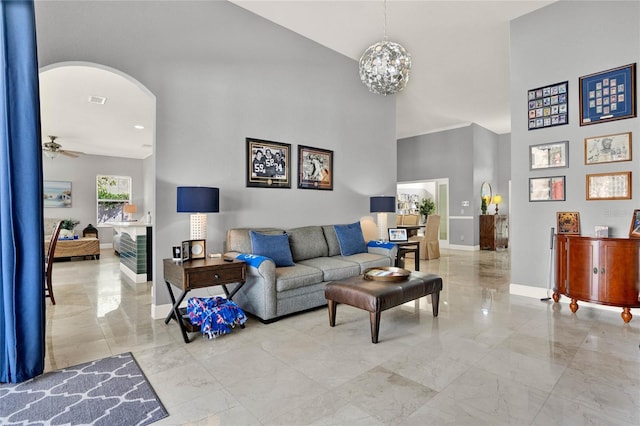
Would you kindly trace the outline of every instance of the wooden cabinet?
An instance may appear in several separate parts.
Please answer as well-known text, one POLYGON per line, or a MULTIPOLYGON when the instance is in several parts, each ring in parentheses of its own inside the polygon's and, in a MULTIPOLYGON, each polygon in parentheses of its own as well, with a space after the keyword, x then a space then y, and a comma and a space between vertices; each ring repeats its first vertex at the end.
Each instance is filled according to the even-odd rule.
POLYGON ((556 285, 553 296, 554 301, 558 302, 560 295, 565 295, 571 299, 570 306, 573 313, 578 310, 577 300, 600 304, 623 307, 623 311, 621 315, 625 322, 629 322, 632 317, 630 307, 640 308, 640 240, 624 238, 604 238, 558 235, 556 239, 556 285))
POLYGON ((498 248, 508 248, 508 215, 480 215, 480 249, 485 250, 495 250, 498 248))

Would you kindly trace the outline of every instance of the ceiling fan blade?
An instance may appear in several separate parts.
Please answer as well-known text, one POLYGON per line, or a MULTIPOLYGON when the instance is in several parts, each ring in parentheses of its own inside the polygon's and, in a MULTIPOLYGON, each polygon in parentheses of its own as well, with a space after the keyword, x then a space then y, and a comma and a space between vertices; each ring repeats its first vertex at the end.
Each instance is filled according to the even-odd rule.
POLYGON ((68 157, 74 158, 78 158, 80 153, 81 152, 67 151, 63 150, 59 150, 58 152, 68 157))

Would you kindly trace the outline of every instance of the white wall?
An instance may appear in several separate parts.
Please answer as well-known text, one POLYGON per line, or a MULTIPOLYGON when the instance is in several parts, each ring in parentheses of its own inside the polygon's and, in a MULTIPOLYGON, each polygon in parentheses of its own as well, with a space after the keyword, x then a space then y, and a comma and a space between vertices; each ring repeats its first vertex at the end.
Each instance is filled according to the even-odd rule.
POLYGON ((355 221, 368 213, 370 195, 394 194, 396 181, 395 98, 370 94, 360 81, 356 62, 226 2, 74 2, 36 2, 39 66, 66 60, 86 61, 107 65, 130 75, 148 88, 157 98, 155 152, 155 206, 152 210, 154 226, 156 288, 153 304, 166 304, 169 299, 162 278, 161 259, 170 257, 172 245, 189 238, 189 215, 176 213, 176 187, 184 184, 220 187, 220 213, 209 215, 208 251, 221 251, 226 229, 231 227, 272 225, 287 227, 355 221), (292 167, 292 189, 246 188, 246 136, 293 144, 293 159, 297 159, 297 145, 304 145, 334 150, 334 191, 297 190, 296 166, 292 167))
POLYGON ((640 199, 640 147, 639 142, 640 120, 635 118, 584 126, 579 126, 579 77, 640 61, 640 2, 591 1, 560 1, 511 22, 511 102, 512 126, 511 142, 512 210, 510 226, 511 236, 511 283, 535 287, 546 287, 550 229, 556 226, 556 211, 576 211, 580 213, 582 235, 594 235, 594 225, 608 225, 612 236, 627 237, 633 211, 640 199), (569 81, 569 125, 527 131, 527 90, 563 81, 569 81), (584 138, 629 131, 633 133, 633 161, 588 165, 584 165, 584 138), (586 174, 632 170, 633 199, 616 201, 586 201, 586 174), (529 145, 555 142, 569 140, 569 168, 533 172, 529 170, 529 145), (566 202, 528 202, 528 178, 555 175, 566 175, 566 202))

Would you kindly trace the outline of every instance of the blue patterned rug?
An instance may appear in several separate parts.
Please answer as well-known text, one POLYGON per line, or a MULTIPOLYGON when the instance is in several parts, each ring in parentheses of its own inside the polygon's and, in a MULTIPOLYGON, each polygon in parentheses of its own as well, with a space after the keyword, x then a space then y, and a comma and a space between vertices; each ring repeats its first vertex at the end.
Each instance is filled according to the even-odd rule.
POLYGON ((0 384, 0 425, 102 425, 106 426, 123 425, 147 425, 168 416, 167 412, 130 352, 44 374, 33 379, 17 384, 0 384))

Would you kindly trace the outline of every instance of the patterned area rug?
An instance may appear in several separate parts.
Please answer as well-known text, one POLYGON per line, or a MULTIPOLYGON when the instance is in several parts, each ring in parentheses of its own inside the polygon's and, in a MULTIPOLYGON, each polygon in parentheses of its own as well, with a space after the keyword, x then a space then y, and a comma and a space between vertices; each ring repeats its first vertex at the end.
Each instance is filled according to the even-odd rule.
POLYGON ((73 425, 148 425, 169 415, 141 370, 131 352, 47 373, 19 384, 0 384, 0 425, 56 425, 60 424, 73 425))

